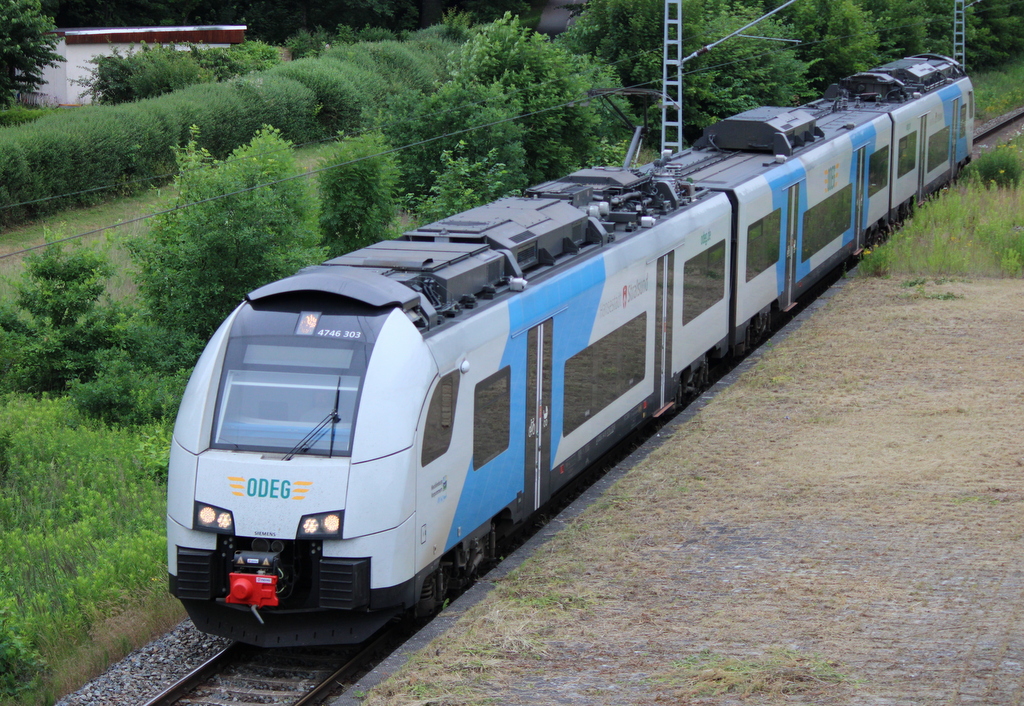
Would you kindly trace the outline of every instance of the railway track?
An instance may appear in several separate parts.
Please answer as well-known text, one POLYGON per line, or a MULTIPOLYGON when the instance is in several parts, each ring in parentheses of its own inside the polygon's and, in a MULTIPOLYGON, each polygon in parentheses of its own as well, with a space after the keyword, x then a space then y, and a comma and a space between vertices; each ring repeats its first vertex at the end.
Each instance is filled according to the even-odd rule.
POLYGON ((986 122, 975 129, 973 138, 977 147, 981 144, 990 147, 1002 137, 1004 133, 1024 122, 1024 105, 1010 112, 986 122))
POLYGON ((378 657, 387 652, 404 638, 394 629, 387 629, 362 645, 332 648, 256 648, 236 642, 230 645, 146 703, 145 706, 263 706, 269 704, 280 706, 313 706, 340 690, 378 657))

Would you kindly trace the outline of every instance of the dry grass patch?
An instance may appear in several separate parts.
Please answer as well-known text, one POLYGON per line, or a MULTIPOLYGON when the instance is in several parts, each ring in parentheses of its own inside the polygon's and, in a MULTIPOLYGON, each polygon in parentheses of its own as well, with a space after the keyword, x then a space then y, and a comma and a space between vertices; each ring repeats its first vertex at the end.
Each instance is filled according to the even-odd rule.
POLYGON ((773 649, 762 657, 745 659, 729 657, 706 650, 670 663, 664 673, 658 675, 655 679, 673 687, 675 698, 735 694, 745 697, 759 693, 781 696, 797 694, 819 694, 832 686, 850 680, 837 670, 835 663, 815 655, 809 656, 785 649, 773 649))

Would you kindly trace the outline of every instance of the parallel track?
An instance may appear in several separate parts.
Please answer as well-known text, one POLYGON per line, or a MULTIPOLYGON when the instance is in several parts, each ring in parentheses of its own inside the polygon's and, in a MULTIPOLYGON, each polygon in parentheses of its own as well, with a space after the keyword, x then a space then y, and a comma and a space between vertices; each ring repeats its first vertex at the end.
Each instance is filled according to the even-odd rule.
POLYGON ((975 129, 973 139, 976 141, 984 140, 1000 131, 1005 129, 1018 122, 1024 121, 1024 107, 1020 107, 1006 114, 988 121, 975 129))

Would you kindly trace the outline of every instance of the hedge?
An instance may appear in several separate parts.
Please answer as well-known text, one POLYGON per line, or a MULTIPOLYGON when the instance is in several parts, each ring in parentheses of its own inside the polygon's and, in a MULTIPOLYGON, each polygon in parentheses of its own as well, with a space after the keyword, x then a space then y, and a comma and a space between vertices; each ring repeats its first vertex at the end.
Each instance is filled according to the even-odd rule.
POLYGON ((200 127, 199 144, 220 159, 251 138, 265 123, 280 129, 284 138, 297 144, 333 137, 340 131, 353 132, 371 126, 395 93, 432 91, 443 76, 445 63, 456 43, 433 37, 404 43, 392 41, 344 46, 324 59, 296 61, 226 82, 190 86, 160 97, 114 106, 91 106, 48 114, 29 124, 0 128, 0 227, 11 227, 28 219, 78 205, 88 205, 108 196, 112 190, 126 193, 144 187, 151 180, 168 181, 173 170, 173 148, 187 142, 191 124, 200 127))

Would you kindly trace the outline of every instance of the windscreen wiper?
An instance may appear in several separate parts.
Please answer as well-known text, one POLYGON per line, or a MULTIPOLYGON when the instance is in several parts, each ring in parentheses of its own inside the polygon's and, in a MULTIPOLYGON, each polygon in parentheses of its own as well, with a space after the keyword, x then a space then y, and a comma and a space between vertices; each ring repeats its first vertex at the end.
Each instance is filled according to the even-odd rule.
POLYGON ((297 453, 306 453, 324 432, 327 425, 331 423, 331 446, 329 453, 333 451, 334 435, 334 426, 340 419, 338 412, 340 397, 340 393, 341 377, 339 375, 336 393, 334 407, 330 413, 311 430, 284 456, 283 460, 287 461, 294 457, 297 453))

